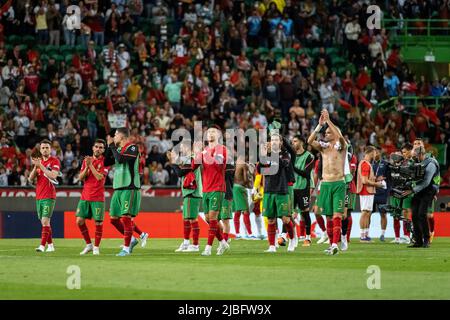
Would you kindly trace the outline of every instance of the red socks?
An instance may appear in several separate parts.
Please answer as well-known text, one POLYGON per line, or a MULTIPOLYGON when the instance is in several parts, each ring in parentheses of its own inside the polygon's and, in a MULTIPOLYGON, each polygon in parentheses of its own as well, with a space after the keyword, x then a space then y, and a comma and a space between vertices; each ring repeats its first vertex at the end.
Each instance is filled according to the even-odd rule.
POLYGON ((240 233, 240 219, 241 213, 240 211, 236 211, 234 215, 234 219, 235 233, 238 234, 240 233))
POLYGON ((321 229, 323 233, 324 232, 326 231, 324 220, 322 216, 320 215, 316 215, 316 219, 317 223, 321 229))
POLYGON ((246 229, 249 236, 252 235, 251 224, 250 220, 250 216, 249 212, 245 211, 243 214, 243 218, 246 229))
POLYGON ((103 229, 103 224, 99 225, 96 225, 95 236, 95 243, 94 245, 95 247, 99 247, 102 237, 103 229))
POLYGON ((83 224, 78 226, 83 237, 86 243, 87 244, 91 244, 91 239, 89 233, 89 231, 85 223, 83 224))
POLYGON ((110 219, 111 224, 123 235, 124 233, 124 228, 123 223, 119 220, 121 219, 110 219))
POLYGON ((223 240, 223 234, 222 230, 220 226, 217 227, 216 236, 219 242, 223 240))
MULTIPOLYGON (((395 236, 396 238, 400 238, 400 220, 396 219, 394 219, 394 230, 395 236)), ((405 226, 404 229, 405 231, 405 226)))
POLYGON ((190 239, 191 227, 191 223, 188 219, 184 220, 184 238, 185 240, 189 240, 190 239))
POLYGON ((50 231, 50 226, 42 226, 41 235, 41 245, 44 246, 46 245, 47 241, 50 231))
POLYGON ((227 233, 223 233, 223 239, 226 241, 228 241, 229 237, 229 234, 227 233))
POLYGON ((405 236, 409 237, 410 235, 410 233, 407 227, 408 225, 407 221, 404 220, 403 223, 403 232, 405 236))
POLYGON ((305 237, 306 235, 306 226, 304 221, 302 219, 300 222, 300 229, 299 236, 301 237, 305 237))
POLYGON ((342 220, 340 217, 334 217, 332 221, 333 231, 333 239, 332 244, 338 244, 340 240, 341 236, 342 220))
POLYGON ((294 237, 294 233, 293 224, 291 220, 289 223, 284 223, 284 225, 288 234, 290 239, 293 239, 294 237))
POLYGON ((131 218, 132 217, 124 216, 121 218, 122 224, 123 222, 124 234, 124 245, 125 247, 129 247, 131 241, 133 229, 133 224, 131 218))
POLYGON ((192 233, 193 241, 193 245, 198 245, 199 243, 199 236, 200 230, 198 221, 195 221, 191 222, 192 233))
POLYGON ((328 237, 330 241, 330 243, 332 243, 333 237, 333 221, 331 219, 327 219, 327 225, 326 230, 328 237))
POLYGON ((143 233, 136 224, 133 223, 133 231, 139 235, 139 236, 143 233))
POLYGON ((268 240, 270 245, 273 246, 275 245, 275 239, 276 229, 276 225, 274 224, 268 224, 268 240))
POLYGON ((352 217, 350 214, 347 218, 348 222, 347 233, 346 232, 347 241, 350 242, 350 238, 352 225, 352 217))
POLYGON ((50 225, 49 227, 49 233, 47 238, 47 242, 48 244, 52 244, 53 243, 52 240, 52 230, 50 225))
POLYGON ((214 239, 216 236, 217 231, 218 227, 218 221, 216 220, 210 220, 209 223, 209 229, 208 240, 207 244, 211 246, 212 246, 214 239))
POLYGON ((434 232, 435 226, 435 222, 434 217, 428 217, 428 219, 429 229, 430 233, 434 232))

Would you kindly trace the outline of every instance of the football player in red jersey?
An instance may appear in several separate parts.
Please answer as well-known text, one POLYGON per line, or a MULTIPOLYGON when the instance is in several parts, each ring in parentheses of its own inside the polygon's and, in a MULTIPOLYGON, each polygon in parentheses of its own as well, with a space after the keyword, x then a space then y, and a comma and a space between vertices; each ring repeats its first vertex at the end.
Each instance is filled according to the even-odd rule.
POLYGON ((40 246, 35 250, 38 252, 51 252, 55 251, 52 239, 52 232, 50 223, 55 204, 56 194, 56 190, 55 185, 58 184, 57 178, 59 175, 61 165, 58 158, 51 156, 51 142, 45 139, 40 143, 38 155, 34 153, 32 159, 33 168, 29 177, 29 181, 32 182, 37 178, 36 187, 36 194, 37 214, 42 226, 40 246), (48 244, 46 251, 45 249, 45 245, 48 244))
POLYGON ((108 172, 108 168, 104 164, 104 154, 107 142, 101 139, 97 139, 94 144, 93 148, 93 156, 85 158, 82 165, 79 178, 84 181, 84 185, 80 201, 79 201, 76 213, 76 222, 86 243, 86 248, 79 254, 84 255, 92 251, 94 255, 99 255, 99 247, 103 231, 104 209, 104 190, 105 178, 108 172), (93 247, 88 229, 85 223, 85 219, 94 219, 96 227, 95 232, 95 243, 93 247))
POLYGON ((219 144, 219 137, 221 133, 217 127, 208 128, 207 135, 208 146, 194 158, 194 170, 201 165, 203 170, 202 173, 203 209, 209 225, 209 232, 207 245, 202 253, 205 256, 210 256, 214 238, 217 237, 220 242, 219 247, 217 251, 217 255, 222 255, 225 251, 229 249, 229 244, 224 239, 218 223, 218 218, 225 195, 226 188, 225 177, 225 173, 227 158, 227 151, 224 145, 219 144))

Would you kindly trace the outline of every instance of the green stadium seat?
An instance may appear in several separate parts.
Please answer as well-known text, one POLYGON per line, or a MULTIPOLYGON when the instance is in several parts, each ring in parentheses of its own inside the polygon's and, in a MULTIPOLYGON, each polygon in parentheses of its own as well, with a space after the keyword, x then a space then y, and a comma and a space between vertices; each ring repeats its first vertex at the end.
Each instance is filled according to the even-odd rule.
POLYGON ((335 47, 328 47, 330 48, 326 48, 325 51, 327 54, 332 55, 338 55, 339 53, 339 49, 335 47))
POLYGON ((284 50, 284 54, 290 54, 292 58, 294 58, 298 55, 298 51, 296 49, 292 48, 287 48, 284 50))
POLYGON ((269 52, 269 49, 265 47, 262 47, 258 48, 258 51, 261 56, 267 56, 269 52))
POLYGON ((14 35, 12 35, 7 38, 7 42, 14 46, 22 43, 22 38, 20 36, 14 35))
POLYGON ((36 38, 30 35, 27 35, 22 38, 22 43, 28 47, 28 48, 32 48, 36 46, 37 45, 36 38))
POLYGON ((58 65, 61 61, 65 61, 65 60, 64 56, 63 56, 59 54, 53 54, 49 56, 54 59, 55 59, 55 60, 58 65))
POLYGON ((45 53, 49 55, 50 56, 54 55, 59 54, 59 47, 54 45, 47 45, 45 49, 45 53))
POLYGON ((319 54, 320 49, 318 48, 313 48, 311 52, 311 54, 314 58, 315 57, 319 54))
POLYGON ((85 54, 87 49, 87 48, 82 45, 77 45, 76 48, 76 53, 83 54, 85 54))
POLYGON ((73 55, 74 54, 68 54, 64 56, 64 60, 67 66, 68 65, 72 65, 73 55))
POLYGON ((73 46, 67 45, 63 45, 59 47, 59 50, 60 54, 64 55, 69 54, 73 54, 77 51, 76 50, 73 46))

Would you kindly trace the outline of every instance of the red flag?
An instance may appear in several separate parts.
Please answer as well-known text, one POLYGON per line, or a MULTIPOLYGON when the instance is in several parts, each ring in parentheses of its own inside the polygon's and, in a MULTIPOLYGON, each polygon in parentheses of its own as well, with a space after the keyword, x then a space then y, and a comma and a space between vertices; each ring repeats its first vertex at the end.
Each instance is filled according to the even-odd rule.
POLYGON ((350 111, 352 107, 349 103, 342 99, 338 99, 339 102, 344 109, 350 111))
POLYGON ((108 97, 110 96, 106 97, 106 107, 108 111, 109 112, 114 113, 113 105, 110 97, 108 97))
POLYGON ((427 118, 436 125, 440 125, 440 121, 435 112, 424 107, 421 107, 419 110, 419 112, 427 118))
POLYGON ((8 0, 0 9, 0 15, 3 15, 3 13, 7 12, 11 6, 13 1, 12 0, 8 0))

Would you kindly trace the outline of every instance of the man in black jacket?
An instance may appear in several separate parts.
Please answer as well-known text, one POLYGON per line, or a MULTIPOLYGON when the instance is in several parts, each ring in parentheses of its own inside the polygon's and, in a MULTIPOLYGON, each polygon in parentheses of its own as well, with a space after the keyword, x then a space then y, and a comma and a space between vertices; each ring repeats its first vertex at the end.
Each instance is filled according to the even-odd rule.
POLYGON ((283 143, 282 137, 277 133, 271 133, 271 142, 267 144, 266 148, 262 150, 263 154, 271 153, 271 158, 276 160, 268 161, 262 158, 261 165, 261 172, 265 179, 263 205, 263 213, 268 219, 268 231, 269 249, 265 252, 276 252, 275 242, 276 226, 277 218, 281 218, 284 226, 289 234, 289 241, 288 252, 295 251, 294 232, 289 210, 289 205, 288 184, 290 180, 289 169, 291 161, 291 153, 296 154, 288 143, 283 143), (286 150, 282 150, 283 144, 286 150))

